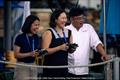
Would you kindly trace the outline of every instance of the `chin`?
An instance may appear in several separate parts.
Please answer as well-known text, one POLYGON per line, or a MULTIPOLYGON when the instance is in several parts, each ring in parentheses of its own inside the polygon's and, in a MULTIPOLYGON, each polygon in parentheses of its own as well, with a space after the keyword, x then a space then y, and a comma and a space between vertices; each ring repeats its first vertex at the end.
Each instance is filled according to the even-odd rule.
POLYGON ((32 32, 32 34, 36 34, 36 32, 32 32))

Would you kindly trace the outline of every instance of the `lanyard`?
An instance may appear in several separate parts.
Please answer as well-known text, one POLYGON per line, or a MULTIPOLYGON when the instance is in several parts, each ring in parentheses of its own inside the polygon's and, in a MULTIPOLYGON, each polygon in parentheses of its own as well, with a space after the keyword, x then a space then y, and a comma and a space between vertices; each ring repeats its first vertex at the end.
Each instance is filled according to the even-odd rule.
POLYGON ((64 36, 65 44, 67 42, 66 37, 66 36, 63 28, 62 31, 64 36))
MULTIPOLYGON (((62 30, 64 38, 65 44, 67 41, 66 36, 63 28, 62 29, 62 30)), ((60 39, 61 37, 57 31, 55 30, 57 29, 54 29, 57 34, 59 37, 60 39)))
POLYGON ((32 44, 31 46, 30 41, 27 34, 26 33, 26 37, 29 45, 33 52, 35 48, 33 47, 35 46, 34 43, 34 38, 32 38, 32 44))

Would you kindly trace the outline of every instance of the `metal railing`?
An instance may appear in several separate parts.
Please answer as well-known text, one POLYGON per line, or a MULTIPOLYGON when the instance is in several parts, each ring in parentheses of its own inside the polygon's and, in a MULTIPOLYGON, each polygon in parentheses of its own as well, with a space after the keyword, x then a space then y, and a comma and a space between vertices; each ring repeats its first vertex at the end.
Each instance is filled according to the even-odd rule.
MULTIPOLYGON (((86 65, 79 65, 75 66, 77 65, 69 66, 71 65, 59 66, 45 66, 41 65, 43 66, 39 65, 33 65, 27 64, 17 63, 13 63, 6 61, 0 61, 0 63, 6 64, 10 64, 22 66, 30 67, 43 68, 70 68, 83 67, 90 67, 102 65, 106 65, 105 72, 106 72, 105 75, 106 76, 105 80, 120 80, 119 74, 120 76, 119 72, 119 68, 120 68, 119 64, 120 62, 120 58, 116 57, 113 58, 113 59, 106 61, 98 63, 86 65), (112 68, 111 66, 112 64, 112 68)), ((94 80, 94 78, 92 78, 89 80, 94 80)))

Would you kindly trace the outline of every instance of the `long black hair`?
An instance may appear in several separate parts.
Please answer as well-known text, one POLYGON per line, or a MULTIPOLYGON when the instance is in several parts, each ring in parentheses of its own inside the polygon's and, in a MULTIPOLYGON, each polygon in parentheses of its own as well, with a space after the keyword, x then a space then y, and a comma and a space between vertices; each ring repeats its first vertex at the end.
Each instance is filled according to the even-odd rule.
POLYGON ((29 15, 25 20, 25 21, 22 27, 22 32, 25 33, 31 33, 31 30, 30 30, 32 23, 36 20, 40 21, 40 20, 37 16, 33 15, 29 15))
POLYGON ((50 21, 49 25, 51 28, 55 28, 56 26, 56 19, 59 19, 57 18, 61 15, 60 14, 64 12, 65 13, 66 13, 65 10, 61 9, 57 9, 54 11, 53 12, 50 17, 50 21))

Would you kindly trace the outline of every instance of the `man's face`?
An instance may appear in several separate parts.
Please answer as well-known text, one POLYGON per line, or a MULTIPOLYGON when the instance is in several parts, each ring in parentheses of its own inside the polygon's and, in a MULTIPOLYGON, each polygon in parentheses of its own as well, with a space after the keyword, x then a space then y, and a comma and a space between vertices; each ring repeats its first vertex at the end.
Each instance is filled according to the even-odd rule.
POLYGON ((84 16, 82 15, 78 16, 76 16, 72 17, 72 22, 73 26, 79 29, 79 28, 83 26, 84 20, 84 16))

